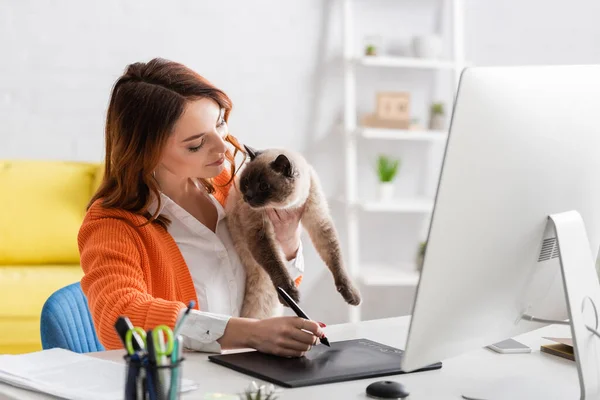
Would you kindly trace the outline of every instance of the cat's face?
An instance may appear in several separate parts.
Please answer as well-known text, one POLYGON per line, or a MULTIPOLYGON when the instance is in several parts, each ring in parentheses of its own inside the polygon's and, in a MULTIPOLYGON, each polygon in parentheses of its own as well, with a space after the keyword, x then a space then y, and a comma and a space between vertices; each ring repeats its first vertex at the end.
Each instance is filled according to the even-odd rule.
POLYGON ((251 160, 242 171, 240 177, 240 191, 245 202, 254 208, 264 208, 268 207, 281 208, 286 207, 289 203, 293 201, 296 191, 296 184, 301 172, 294 168, 292 161, 285 154, 278 154, 271 151, 259 152, 248 148, 247 150, 251 160))

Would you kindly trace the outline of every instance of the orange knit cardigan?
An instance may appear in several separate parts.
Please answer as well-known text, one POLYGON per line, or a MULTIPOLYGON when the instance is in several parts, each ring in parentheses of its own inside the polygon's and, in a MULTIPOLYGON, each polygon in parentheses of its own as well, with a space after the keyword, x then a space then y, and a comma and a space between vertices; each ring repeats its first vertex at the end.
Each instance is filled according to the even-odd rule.
MULTIPOLYGON (((176 243, 170 234, 158 224, 153 223, 140 228, 133 227, 148 221, 143 216, 119 209, 107 209, 102 206, 99 198, 88 210, 78 235, 78 243, 84 275, 81 281, 81 287, 87 298, 97 334, 106 350, 122 348, 123 346, 114 328, 114 324, 117 318, 122 315, 128 316, 133 324, 147 330, 164 323, 173 328, 181 309, 186 307, 189 300, 194 300, 198 310, 198 302, 190 272, 176 243)), ((226 171, 214 179, 216 191, 214 195, 221 204, 225 202, 230 186, 219 187, 229 180, 230 173, 226 171)))

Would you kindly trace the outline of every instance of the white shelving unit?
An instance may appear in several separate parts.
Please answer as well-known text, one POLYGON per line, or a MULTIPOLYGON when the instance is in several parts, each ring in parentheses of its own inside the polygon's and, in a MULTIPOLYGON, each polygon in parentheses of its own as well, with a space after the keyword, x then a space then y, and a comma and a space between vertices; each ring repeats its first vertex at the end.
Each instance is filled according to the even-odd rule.
MULTIPOLYGON (((404 57, 380 56, 365 56, 355 54, 353 6, 354 0, 339 0, 343 3, 344 59, 344 127, 345 159, 345 191, 343 199, 337 199, 343 202, 347 221, 348 259, 349 271, 353 278, 364 285, 391 286, 414 286, 418 283, 419 275, 414 264, 380 265, 370 265, 360 261, 359 212, 420 214, 429 215, 433 209, 433 199, 424 197, 406 198, 391 202, 379 202, 363 201, 358 198, 357 183, 357 139, 434 142, 447 140, 447 132, 365 128, 357 126, 357 117, 356 68, 388 68, 407 69, 446 70, 454 73, 453 86, 454 92, 464 65, 463 36, 463 0, 441 0, 445 11, 449 9, 452 28, 452 60, 433 60, 404 57)), ((361 320, 361 307, 350 307, 349 321, 356 322, 361 320)))
POLYGON ((353 203, 348 201, 344 198, 338 198, 337 201, 346 205, 347 206, 356 208, 368 212, 381 212, 404 213, 408 214, 417 213, 430 213, 433 209, 433 199, 422 197, 415 197, 413 198, 404 198, 391 202, 367 201, 360 202, 358 201, 353 203))
POLYGON ((430 60, 416 58, 400 57, 378 56, 376 57, 366 56, 364 57, 354 59, 357 64, 365 66, 390 67, 430 69, 452 69, 456 68, 456 63, 448 61, 430 60))
POLYGON ((403 198, 393 202, 369 202, 359 203, 362 210, 369 212, 386 212, 409 213, 431 213, 433 209, 433 199, 423 198, 403 198))
POLYGON ((358 128, 356 133, 364 138, 372 139, 393 140, 418 141, 445 141, 447 138, 447 131, 437 131, 429 130, 425 131, 405 130, 391 129, 369 128, 358 128))

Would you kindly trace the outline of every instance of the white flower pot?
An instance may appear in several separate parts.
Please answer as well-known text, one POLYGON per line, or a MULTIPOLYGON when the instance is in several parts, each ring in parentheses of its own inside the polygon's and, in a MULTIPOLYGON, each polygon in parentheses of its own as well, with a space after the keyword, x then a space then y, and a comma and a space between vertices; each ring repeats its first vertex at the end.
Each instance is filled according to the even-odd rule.
POLYGON ((436 59, 440 58, 442 50, 442 41, 440 36, 436 35, 423 35, 414 37, 412 43, 413 52, 414 56, 419 58, 436 59))
POLYGON ((393 182, 380 182, 379 185, 379 200, 383 202, 388 202, 392 200, 394 192, 394 186, 393 182))
POLYGON ((441 114, 435 114, 431 116, 429 129, 432 130, 445 130, 445 115, 441 114))

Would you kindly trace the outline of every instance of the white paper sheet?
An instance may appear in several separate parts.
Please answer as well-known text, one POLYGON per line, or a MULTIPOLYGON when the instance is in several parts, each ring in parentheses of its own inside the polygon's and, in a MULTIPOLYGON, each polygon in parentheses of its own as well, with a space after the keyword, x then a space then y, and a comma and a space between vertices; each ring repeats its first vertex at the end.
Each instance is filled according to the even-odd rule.
MULTIPOLYGON (((126 369, 125 364, 91 357, 62 349, 53 349, 20 355, 0 355, 0 381, 15 386, 49 394, 67 399, 80 400, 123 399, 126 369)), ((197 388, 194 382, 182 378, 182 392, 190 391, 197 388)))

